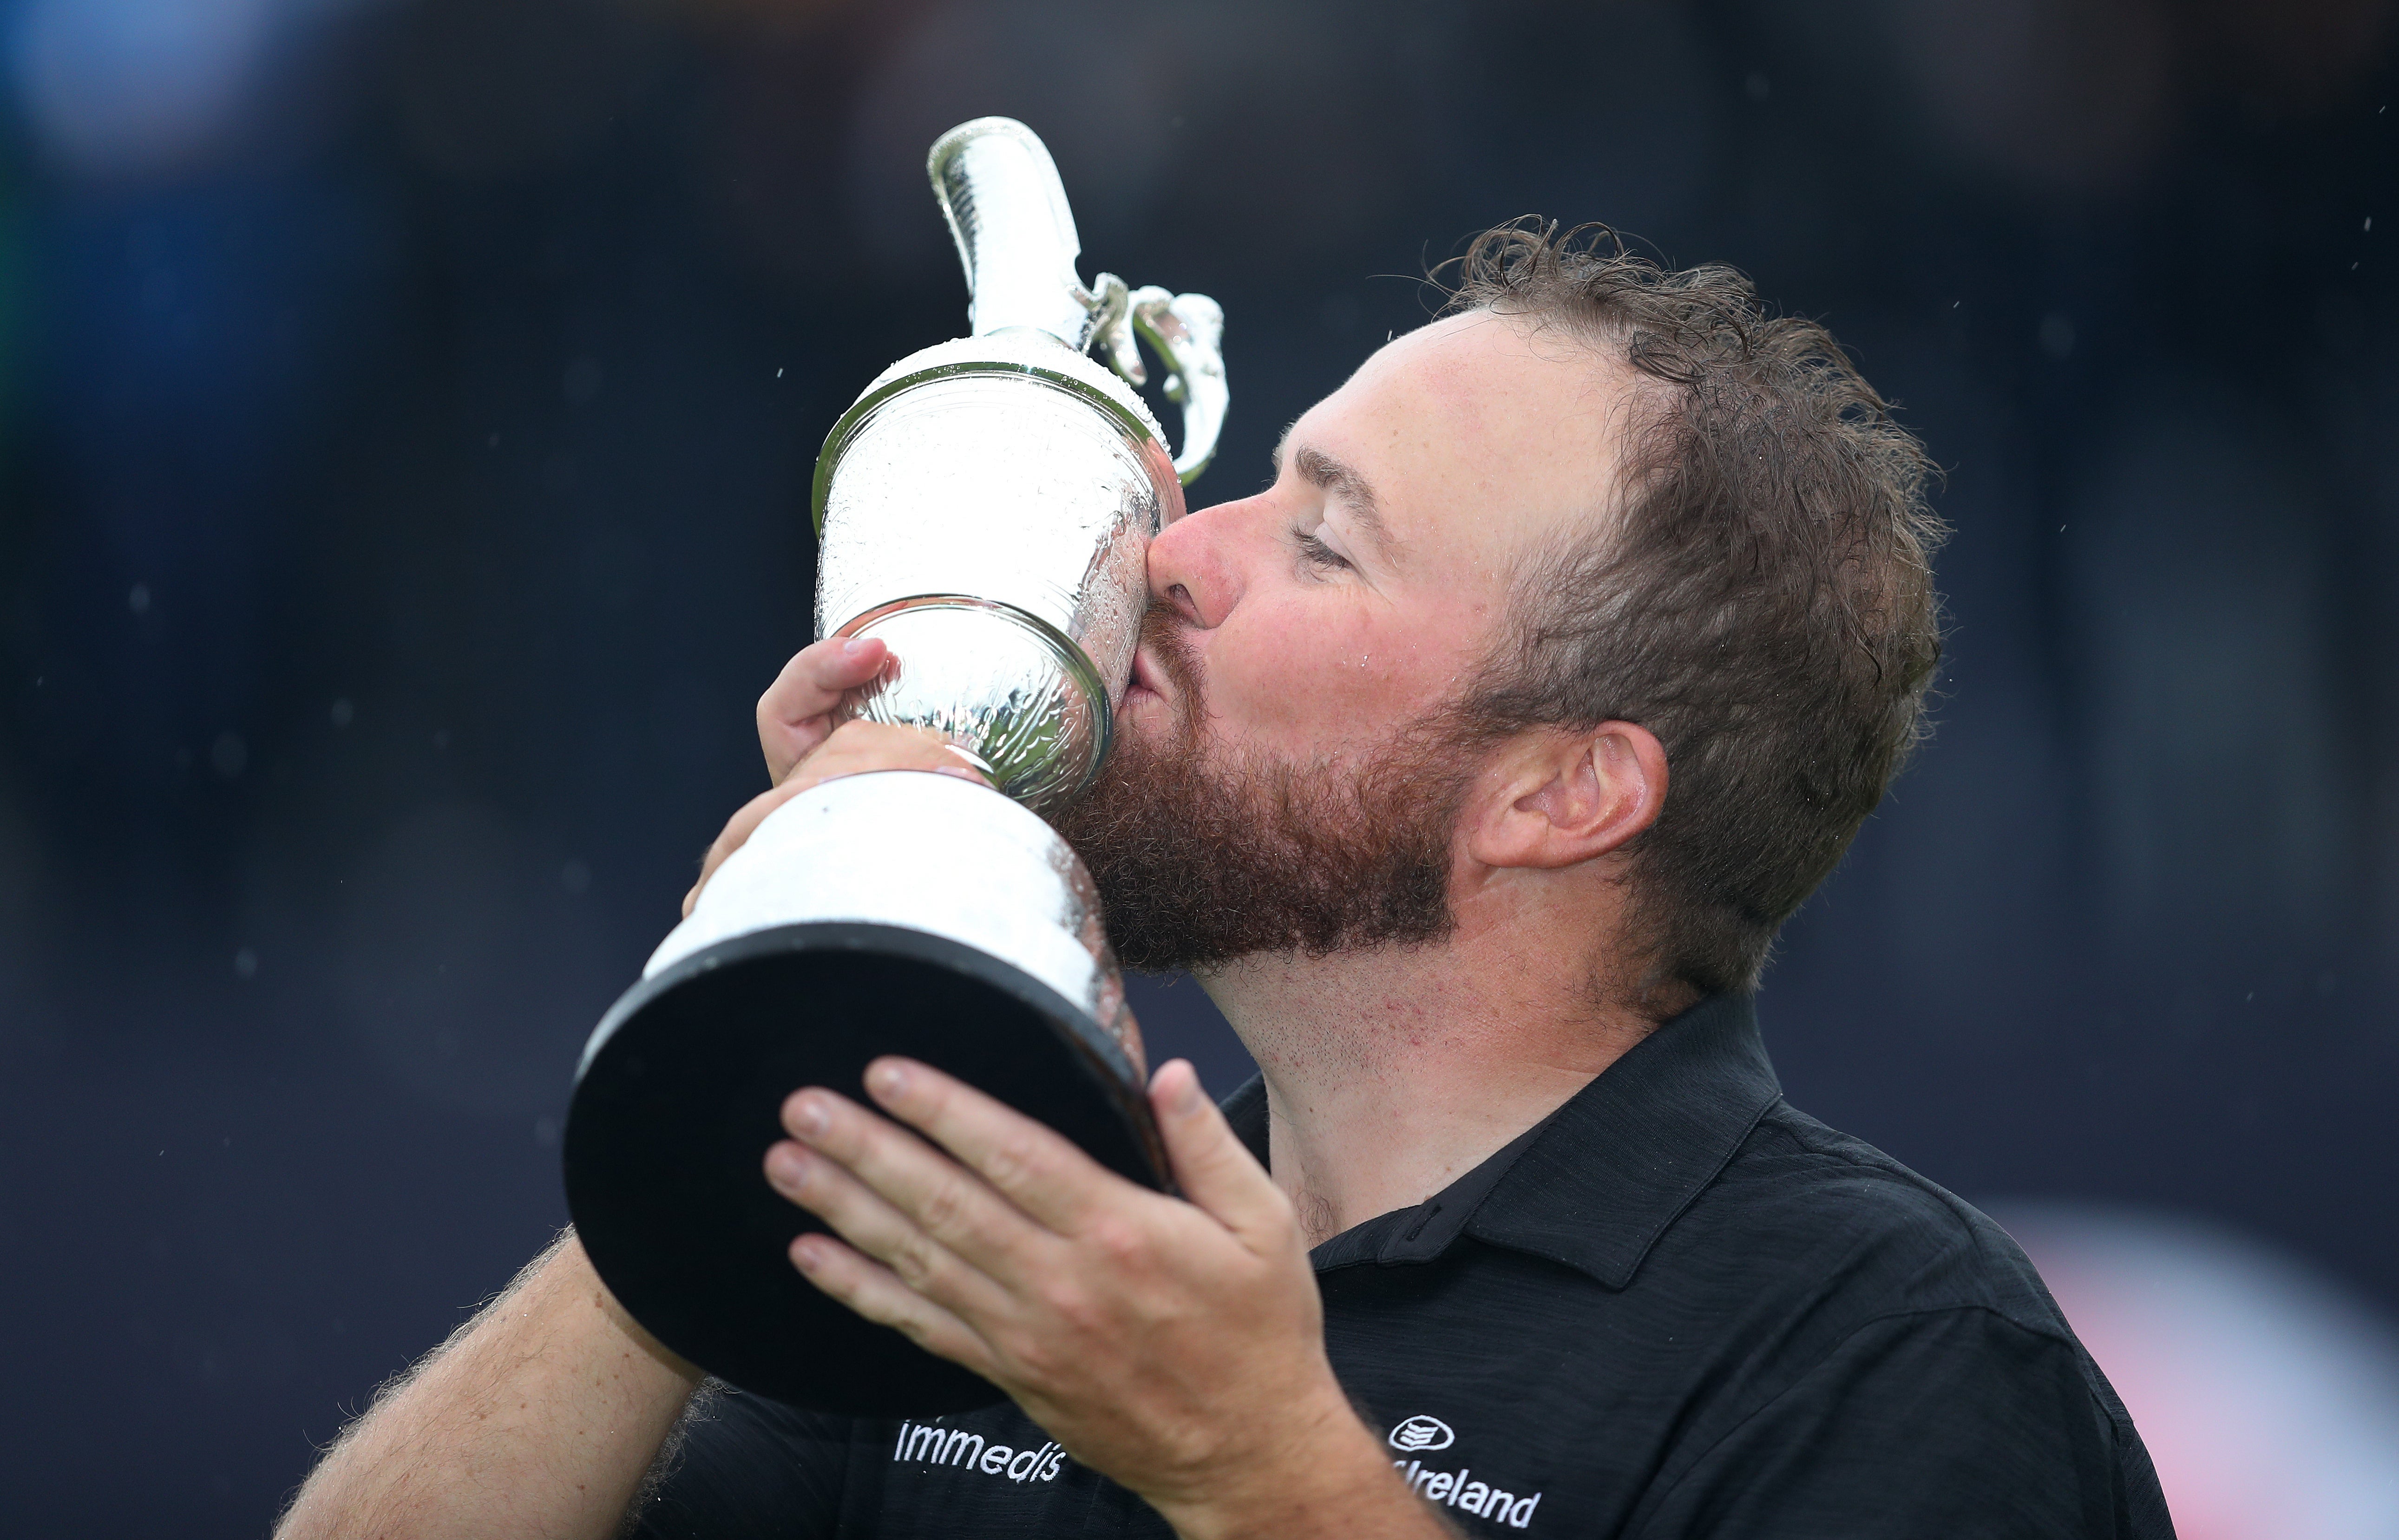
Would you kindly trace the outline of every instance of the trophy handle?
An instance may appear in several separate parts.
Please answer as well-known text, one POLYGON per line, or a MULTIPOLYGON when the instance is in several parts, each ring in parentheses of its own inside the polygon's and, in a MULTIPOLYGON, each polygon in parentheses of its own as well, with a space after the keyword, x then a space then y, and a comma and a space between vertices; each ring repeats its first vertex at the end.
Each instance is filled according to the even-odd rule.
POLYGON ((1145 339, 1170 367, 1165 395, 1182 407, 1184 445, 1172 463, 1182 483, 1188 486, 1206 469, 1215 453, 1229 398, 1222 354, 1223 313, 1218 304, 1205 294, 1173 294, 1156 285, 1127 292, 1122 279, 1105 272, 1097 279, 1095 345, 1105 349, 1108 365, 1135 387, 1145 384, 1148 376, 1133 337, 1145 339))

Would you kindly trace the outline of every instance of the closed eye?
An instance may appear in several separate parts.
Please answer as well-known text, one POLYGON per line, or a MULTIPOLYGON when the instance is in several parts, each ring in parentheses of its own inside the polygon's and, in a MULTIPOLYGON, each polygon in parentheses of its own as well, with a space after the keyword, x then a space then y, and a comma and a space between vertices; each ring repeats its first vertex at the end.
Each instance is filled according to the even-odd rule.
POLYGON ((1299 532, 1295 537, 1303 557, 1313 565, 1330 569, 1351 569, 1353 564, 1313 532, 1299 532))

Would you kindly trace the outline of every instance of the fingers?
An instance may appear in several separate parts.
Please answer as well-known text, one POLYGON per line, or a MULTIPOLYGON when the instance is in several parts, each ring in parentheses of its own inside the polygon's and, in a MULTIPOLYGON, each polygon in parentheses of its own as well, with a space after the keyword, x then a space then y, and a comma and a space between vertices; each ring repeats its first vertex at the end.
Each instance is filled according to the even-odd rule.
POLYGON ((883 770, 917 770, 947 774, 988 786, 969 755, 936 734, 921 729, 853 720, 834 733, 776 787, 753 799, 735 814, 704 856, 699 876, 684 900, 683 914, 689 916, 701 890, 721 864, 745 843, 764 820, 785 803, 818 785, 842 777, 883 770))
POLYGON ((1173 1168, 1175 1181, 1187 1199, 1217 1219, 1254 1250, 1264 1250, 1288 1234, 1293 1222, 1289 1201, 1227 1124, 1221 1112, 1203 1091, 1197 1072, 1187 1060, 1177 1059, 1161 1067, 1152 1080, 1148 1095, 1173 1168))
POLYGON ((1062 1135, 929 1065, 888 1056, 870 1065, 865 1085, 876 1102, 894 1116, 922 1130, 1032 1219, 1054 1233, 1071 1234, 1110 1184, 1124 1184, 1062 1135))
POLYGON ((805 790, 806 786, 789 784, 760 794, 737 812, 704 855, 698 877, 683 900, 682 914, 688 918, 702 889, 723 861, 740 846, 769 814, 805 790))
POLYGON ((818 1289, 869 1320, 899 1330, 925 1349, 988 1376, 994 1355, 981 1337, 959 1317, 910 1289, 896 1274, 831 1237, 812 1232, 794 1238, 789 1253, 794 1266, 818 1289))
POLYGON ((830 734, 827 716, 847 692, 873 680, 888 660, 888 646, 878 638, 827 639, 804 649, 790 659, 757 703, 756 717, 761 745, 772 780, 779 784, 830 734))
POLYGON ((907 1130, 828 1090, 813 1087, 797 1092, 785 1102, 783 1119, 787 1130, 817 1155, 815 1165, 842 1167, 839 1178, 827 1177, 816 1190, 825 1202, 842 1206, 840 1214, 806 1202, 867 1251, 892 1264, 905 1281, 921 1288, 912 1270, 938 1273, 941 1260, 912 1255, 921 1243, 891 1231, 894 1223, 905 1225, 978 1270, 1005 1279, 1028 1270, 1044 1249, 1045 1234, 1006 1197, 968 1169, 907 1130), (852 1236, 846 1221, 855 1221, 860 1233, 852 1236))
POLYGON ((1006 1303, 997 1286, 837 1163, 796 1141, 785 1141, 768 1150, 764 1166, 769 1182, 784 1198, 818 1215, 858 1250, 885 1266, 901 1284, 947 1308, 953 1307, 969 1314, 989 1313, 1006 1303))

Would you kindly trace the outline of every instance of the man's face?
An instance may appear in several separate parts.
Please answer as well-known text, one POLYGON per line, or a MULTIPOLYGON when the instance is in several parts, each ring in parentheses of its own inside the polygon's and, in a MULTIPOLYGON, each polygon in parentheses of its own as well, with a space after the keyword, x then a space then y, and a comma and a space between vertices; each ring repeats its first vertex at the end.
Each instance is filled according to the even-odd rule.
POLYGON ((1511 577, 1527 548, 1610 507, 1626 381, 1580 344, 1483 312, 1443 319, 1385 346, 1289 430, 1267 491, 1188 515, 1154 541, 1147 562, 1153 607, 1102 784, 1059 820, 1099 880, 1118 952, 1135 967, 1204 966, 1250 952, 1428 941, 1446 930, 1453 836, 1488 742, 1458 711, 1499 639, 1511 577))

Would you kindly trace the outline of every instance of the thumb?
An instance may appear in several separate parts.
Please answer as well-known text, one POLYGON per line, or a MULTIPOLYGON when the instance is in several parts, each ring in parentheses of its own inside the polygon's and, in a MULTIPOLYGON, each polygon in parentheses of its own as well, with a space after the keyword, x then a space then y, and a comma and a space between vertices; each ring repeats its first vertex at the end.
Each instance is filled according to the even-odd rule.
POLYGON ((1176 1059, 1160 1067, 1152 1079, 1148 1096, 1173 1169, 1172 1173, 1185 1196, 1246 1240, 1261 1240, 1289 1225, 1288 1206, 1267 1172, 1241 1142, 1213 1101, 1203 1091, 1196 1070, 1187 1060, 1176 1059))

